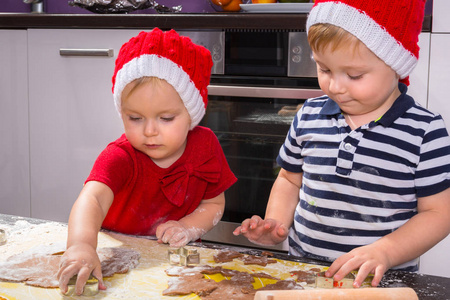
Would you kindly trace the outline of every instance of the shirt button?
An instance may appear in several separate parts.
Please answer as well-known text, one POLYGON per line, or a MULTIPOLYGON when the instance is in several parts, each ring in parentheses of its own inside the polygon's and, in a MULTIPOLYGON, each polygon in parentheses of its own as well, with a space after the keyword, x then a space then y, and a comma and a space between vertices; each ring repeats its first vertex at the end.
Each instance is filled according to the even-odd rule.
POLYGON ((352 147, 352 145, 350 143, 346 143, 344 146, 344 147, 346 150, 350 150, 352 147))

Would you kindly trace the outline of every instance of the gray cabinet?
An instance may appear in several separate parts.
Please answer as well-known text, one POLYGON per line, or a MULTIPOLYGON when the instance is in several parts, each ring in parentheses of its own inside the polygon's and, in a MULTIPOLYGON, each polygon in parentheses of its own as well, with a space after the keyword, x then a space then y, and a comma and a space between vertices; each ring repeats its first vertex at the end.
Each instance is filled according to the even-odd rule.
POLYGON ((419 35, 419 48, 420 46, 419 60, 414 70, 410 75, 410 85, 408 88, 408 93, 421 105, 426 108, 428 105, 428 83, 429 65, 430 43, 430 32, 424 32, 419 35))
POLYGON ((450 19, 448 14, 450 11, 450 1, 446 0, 433 0, 433 8, 432 29, 433 33, 450 33, 450 19))
MULTIPOLYGON (((450 61, 448 57, 448 53, 450 48, 450 26, 447 33, 431 33, 429 86, 428 103, 428 107, 430 110, 441 114, 446 124, 447 130, 450 134, 450 97, 448 89, 450 78, 450 61)), ((420 263, 420 272, 426 274, 449 277, 448 268, 450 265, 450 235, 422 256, 420 263)), ((450 10, 450 2, 445 0, 447 3, 450 10)))
POLYGON ((111 78, 113 73, 115 59, 122 44, 139 31, 132 30, 90 30, 28 29, 29 60, 30 140, 31 215, 36 218, 60 221, 67 221, 71 208, 81 189, 97 156, 107 144, 120 136, 123 132, 122 123, 115 109, 111 89, 111 78), (114 56, 108 56, 112 49, 114 56))
MULTIPOLYGON (((428 95, 428 107, 430 110, 441 114, 445 121, 448 132, 450 132, 450 98, 448 90, 450 79, 450 62, 448 53, 450 48, 450 19, 447 14, 450 10, 450 1, 446 0, 433 0, 433 19, 432 32, 430 36, 429 76, 428 95)), ((421 255, 419 272, 439 276, 449 277, 448 268, 450 264, 450 235, 422 256, 421 255)))
POLYGON ((0 134, 1 138, 0 155, 0 213, 24 216, 30 216, 29 159, 29 138, 28 107, 28 86, 27 63, 27 30, 0 30, 0 134))

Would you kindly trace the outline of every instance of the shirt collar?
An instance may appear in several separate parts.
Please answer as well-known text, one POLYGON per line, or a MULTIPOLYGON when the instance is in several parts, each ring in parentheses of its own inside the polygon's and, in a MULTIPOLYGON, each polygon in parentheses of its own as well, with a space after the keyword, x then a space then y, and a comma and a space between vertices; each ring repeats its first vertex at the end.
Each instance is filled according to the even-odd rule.
MULTIPOLYGON (((395 101, 391 107, 376 123, 382 125, 386 127, 390 125, 410 108, 415 104, 413 98, 406 94, 407 92, 407 87, 404 83, 399 83, 399 89, 401 94, 395 101)), ((328 99, 322 108, 319 114, 328 115, 341 115, 341 110, 335 101, 330 98, 328 99)))

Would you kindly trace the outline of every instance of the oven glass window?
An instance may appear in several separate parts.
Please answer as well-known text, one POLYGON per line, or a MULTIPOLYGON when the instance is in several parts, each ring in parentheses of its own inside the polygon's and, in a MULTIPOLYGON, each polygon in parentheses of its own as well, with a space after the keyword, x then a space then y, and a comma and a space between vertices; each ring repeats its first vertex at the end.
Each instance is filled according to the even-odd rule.
POLYGON ((283 143, 295 114, 300 107, 303 100, 226 97, 210 96, 206 114, 200 125, 212 128, 219 140, 231 169, 238 178, 238 182, 225 192, 226 200, 226 208, 222 221, 239 222, 254 215, 264 216, 269 194, 279 170, 276 160, 279 150, 283 143))
POLYGON ((287 72, 287 54, 286 50, 288 47, 288 32, 227 32, 225 36, 225 74, 230 75, 253 75, 257 74, 260 76, 286 76, 287 72))

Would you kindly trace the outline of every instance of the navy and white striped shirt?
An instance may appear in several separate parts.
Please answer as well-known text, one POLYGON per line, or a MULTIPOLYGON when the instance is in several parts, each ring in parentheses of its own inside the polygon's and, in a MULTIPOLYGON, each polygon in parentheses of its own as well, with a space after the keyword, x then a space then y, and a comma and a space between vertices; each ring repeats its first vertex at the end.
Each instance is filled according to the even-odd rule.
MULTIPOLYGON (((337 104, 326 96, 307 100, 294 119, 284 144, 281 148, 277 160, 278 164, 287 171, 304 173, 293 225, 289 235, 290 254, 323 260, 331 261, 357 247, 369 244, 397 229, 417 213, 417 197, 429 196, 440 192, 450 187, 450 139, 441 116, 432 113, 418 105, 407 93, 406 85, 399 84, 401 95, 381 118, 352 131, 346 122, 337 104)), ((396 267, 412 271, 417 270, 418 259, 396 267)))

